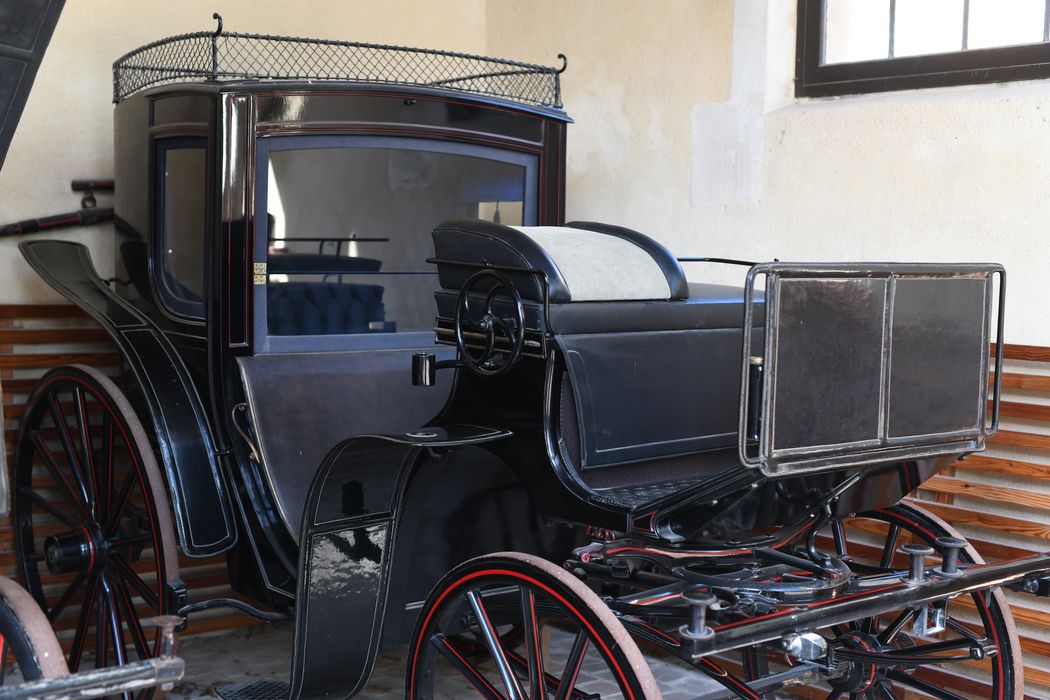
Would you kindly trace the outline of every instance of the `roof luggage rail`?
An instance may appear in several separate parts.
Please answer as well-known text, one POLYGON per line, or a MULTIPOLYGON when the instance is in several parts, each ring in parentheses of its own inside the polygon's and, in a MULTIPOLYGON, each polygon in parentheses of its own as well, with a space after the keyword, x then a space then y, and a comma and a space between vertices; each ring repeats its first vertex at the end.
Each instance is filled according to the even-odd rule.
POLYGON ((362 82, 442 88, 557 109, 562 109, 560 75, 567 67, 567 59, 561 53, 562 66, 557 68, 463 53, 389 45, 269 35, 223 32, 221 17, 216 12, 217 28, 214 32, 197 32, 168 37, 138 48, 120 57, 113 65, 114 104, 151 85, 193 81, 217 81, 241 79, 362 82))

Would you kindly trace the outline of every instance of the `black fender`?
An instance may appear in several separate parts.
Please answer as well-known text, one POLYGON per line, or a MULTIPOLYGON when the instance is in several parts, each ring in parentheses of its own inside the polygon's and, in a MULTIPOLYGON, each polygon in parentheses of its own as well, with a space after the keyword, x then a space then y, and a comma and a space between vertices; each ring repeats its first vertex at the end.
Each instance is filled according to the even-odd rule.
POLYGON ((328 454, 313 480, 303 518, 296 603, 295 649, 291 677, 291 698, 350 697, 365 687, 380 649, 398 528, 401 521, 406 485, 420 466, 431 461, 444 461, 463 449, 511 437, 511 432, 474 426, 427 427, 416 433, 356 437, 343 441, 328 454))
POLYGON ((237 536, 236 521, 202 401, 182 360, 161 330, 144 314, 112 292, 99 277, 85 245, 65 241, 40 240, 23 242, 18 246, 30 266, 53 288, 96 320, 116 342, 142 390, 158 440, 159 450, 176 518, 176 528, 183 553, 192 557, 206 557, 225 551, 235 544, 237 536))

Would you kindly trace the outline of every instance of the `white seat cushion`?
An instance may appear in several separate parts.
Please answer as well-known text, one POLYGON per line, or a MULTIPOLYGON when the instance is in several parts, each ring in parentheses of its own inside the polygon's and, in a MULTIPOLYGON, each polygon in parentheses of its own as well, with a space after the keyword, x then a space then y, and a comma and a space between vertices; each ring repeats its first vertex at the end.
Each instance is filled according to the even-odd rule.
POLYGON ((513 227, 528 237, 543 249, 555 264, 565 280, 573 301, 656 300, 671 299, 671 292, 665 275, 658 264, 646 250, 626 239, 581 228, 546 226, 513 227))

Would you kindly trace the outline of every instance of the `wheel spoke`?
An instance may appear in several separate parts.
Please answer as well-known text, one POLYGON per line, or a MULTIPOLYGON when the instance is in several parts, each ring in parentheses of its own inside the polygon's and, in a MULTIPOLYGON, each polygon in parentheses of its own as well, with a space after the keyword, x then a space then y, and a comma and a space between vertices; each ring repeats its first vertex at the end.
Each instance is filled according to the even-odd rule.
POLYGON ((498 634, 488 615, 487 611, 479 593, 475 590, 468 590, 465 595, 476 618, 487 646, 508 694, 509 700, 524 700, 525 696, 517 677, 511 668, 500 643, 498 634))
POLYGON ((59 488, 72 507, 86 519, 87 514, 84 502, 74 494, 73 489, 59 468, 50 450, 40 436, 39 431, 32 430, 29 435, 35 451, 59 488))
POLYGON ((504 700, 504 696, 499 693, 488 681, 480 671, 475 667, 452 645, 451 641, 443 634, 439 633, 430 637, 430 642, 446 660, 470 682, 473 687, 487 700, 504 700))
POLYGON ((27 487, 20 487, 19 491, 36 505, 61 522, 71 528, 77 528, 77 523, 70 518, 69 515, 57 509, 42 495, 27 487))
POLYGON ((159 601, 158 596, 149 586, 130 566, 120 555, 115 554, 110 557, 109 561, 115 565, 114 569, 145 601, 152 609, 159 609, 159 601))
POLYGON ((141 661, 152 657, 148 640, 139 620, 130 594, 125 583, 119 579, 115 579, 117 602, 122 607, 125 618, 131 633, 132 641, 141 661))
POLYGON ((97 464, 102 469, 99 473, 105 475, 103 487, 99 489, 99 514, 108 513, 113 499, 113 476, 114 456, 113 452, 114 442, 114 424, 110 414, 106 411, 103 415, 101 429, 102 443, 97 464))
POLYGON ((95 669, 105 668, 108 664, 108 644, 107 639, 109 632, 108 622, 109 612, 108 601, 104 590, 105 584, 101 582, 98 588, 98 599, 95 609, 96 613, 95 632, 95 669))
POLYGON ((85 399, 83 390, 78 387, 74 387, 72 392, 74 401, 74 416, 80 444, 80 451, 78 458, 91 499, 90 501, 93 519, 97 519, 99 515, 97 511, 99 498, 94 461, 94 456, 89 421, 85 399))
POLYGON ((95 603, 95 590, 97 586, 97 579, 92 577, 89 583, 88 588, 83 600, 69 657, 69 670, 75 673, 79 668, 88 629, 90 625, 90 616, 95 603))
POLYGON ((521 594, 523 614, 525 643, 528 663, 529 695, 530 700, 546 700, 547 696, 544 670, 543 667, 539 625, 537 620, 535 595, 529 588, 521 587, 521 594))
POLYGON ((894 669, 887 672, 887 677, 897 682, 911 687, 921 691, 941 700, 965 700, 963 697, 935 685, 894 669))
POLYGON ((899 536, 900 530, 900 526, 896 524, 891 524, 887 534, 887 538, 885 543, 880 561, 880 568, 889 569, 894 554, 896 550, 896 546, 899 536))
POLYGON ((64 411, 57 397, 56 392, 52 391, 48 396, 48 402, 51 415, 62 444, 83 499, 83 504, 90 504, 92 491, 85 480, 78 455, 71 438, 64 411))
POLYGON ((887 628, 880 633, 877 637, 878 642, 883 645, 888 645, 895 639, 897 635, 903 628, 915 615, 915 611, 909 609, 903 611, 891 622, 887 628))
POLYGON ((86 573, 79 573, 65 590, 60 598, 51 608, 47 614, 48 620, 52 622, 60 615, 67 606, 74 594, 87 578, 86 573))
MULTIPOLYGON (((101 586, 108 615, 107 614, 109 628, 108 635, 112 638, 116 664, 122 666, 127 663, 125 643, 122 623, 114 593, 107 576, 103 573, 101 577, 101 586)), ((132 700, 132 695, 129 691, 122 694, 123 700, 132 700)))
POLYGON ((581 629, 577 634, 571 647, 569 655, 562 673, 555 700, 567 700, 574 688, 589 645, 589 638, 581 629))
POLYGON ((133 469, 129 469, 123 483, 115 504, 103 526, 103 532, 107 537, 112 535, 119 523, 128 504, 134 486, 137 482, 136 475, 133 469))

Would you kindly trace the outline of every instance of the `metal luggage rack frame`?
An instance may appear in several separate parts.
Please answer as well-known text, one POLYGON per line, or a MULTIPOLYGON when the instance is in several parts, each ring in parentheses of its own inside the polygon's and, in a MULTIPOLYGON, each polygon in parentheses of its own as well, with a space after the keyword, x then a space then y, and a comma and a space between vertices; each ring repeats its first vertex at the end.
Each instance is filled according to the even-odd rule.
POLYGON ((138 48, 120 57, 113 65, 114 104, 151 85, 200 80, 215 81, 241 79, 348 81, 443 88, 558 109, 562 109, 560 75, 565 70, 567 61, 563 54, 558 55, 563 64, 558 68, 462 53, 400 46, 282 36, 223 32, 221 16, 215 15, 219 27, 213 32, 197 32, 168 37, 138 48))

